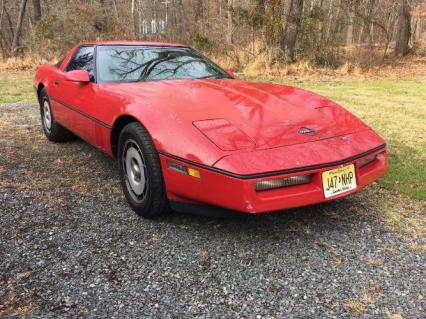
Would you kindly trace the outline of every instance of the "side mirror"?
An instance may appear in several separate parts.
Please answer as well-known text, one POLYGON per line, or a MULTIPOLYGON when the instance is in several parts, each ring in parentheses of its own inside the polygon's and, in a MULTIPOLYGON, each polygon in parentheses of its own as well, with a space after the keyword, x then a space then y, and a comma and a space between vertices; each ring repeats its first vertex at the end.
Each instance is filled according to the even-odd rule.
POLYGON ((230 69, 224 69, 224 70, 227 74, 233 78, 235 77, 233 71, 230 69))
POLYGON ((90 82, 90 78, 89 73, 85 70, 75 70, 65 73, 65 80, 69 81, 82 83, 86 83, 90 82))

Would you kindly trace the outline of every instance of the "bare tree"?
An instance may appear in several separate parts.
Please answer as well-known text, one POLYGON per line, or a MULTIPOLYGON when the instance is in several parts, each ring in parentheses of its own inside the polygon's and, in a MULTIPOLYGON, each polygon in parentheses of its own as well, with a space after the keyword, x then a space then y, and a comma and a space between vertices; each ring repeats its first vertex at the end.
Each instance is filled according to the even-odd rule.
POLYGON ((411 22, 410 5, 408 0, 401 0, 398 12, 397 34, 396 36, 395 55, 399 56, 403 56, 407 54, 409 49, 409 42, 411 34, 411 22))
POLYGON ((2 57, 5 58, 6 56, 6 52, 5 45, 3 39, 3 18, 5 10, 4 1, 5 0, 1 0, 0 11, 0 44, 2 52, 2 57))
POLYGON ((74 43, 91 39, 133 38, 179 42, 196 45, 220 55, 229 52, 236 65, 245 65, 254 57, 260 60, 264 58, 266 63, 293 62, 297 56, 316 63, 336 66, 343 62, 368 63, 387 56, 391 44, 396 43, 395 54, 406 55, 411 40, 419 42, 425 38, 426 8, 425 0, 204 0, 18 0, 0 0, 0 51, 4 57, 20 53, 20 42, 25 43, 33 52, 52 53, 62 51, 74 43), (39 22, 44 13, 50 17, 43 22, 43 27, 34 32, 33 26, 39 22), (344 45, 359 46, 354 50, 341 50, 344 45))
POLYGON ((194 19, 195 19, 196 32, 202 34, 204 30, 203 31, 204 27, 204 9, 203 0, 196 0, 194 5, 195 15, 194 19))
POLYGON ((228 44, 232 44, 233 42, 233 29, 232 14, 232 10, 234 2, 233 0, 227 0, 228 7, 227 14, 227 37, 226 39, 228 44))
POLYGON ((133 32, 134 36, 137 37, 138 33, 137 14, 136 9, 136 0, 132 0, 131 3, 131 16, 132 20, 133 32))
POLYGON ((348 4, 348 20, 347 27, 346 40, 346 44, 347 46, 351 46, 353 43, 353 34, 354 28, 355 8, 355 4, 351 1, 349 1, 348 4))
POLYGON ((27 1, 28 0, 22 0, 19 11, 19 16, 18 20, 17 25, 13 39, 12 46, 12 55, 16 56, 18 51, 19 41, 20 39, 23 22, 27 1))
POLYGON ((373 21, 374 17, 375 9, 377 6, 377 0, 371 0, 369 1, 368 12, 368 35, 369 45, 372 46, 374 41, 374 25, 373 21))
POLYGON ((118 20, 119 17, 118 12, 116 0, 112 0, 113 7, 116 19, 118 20))
POLYGON ((40 0, 34 0, 32 1, 33 5, 33 14, 34 22, 37 23, 41 18, 41 5, 40 0))
POLYGON ((281 48, 284 53, 284 58, 286 62, 290 63, 295 61, 295 50, 297 38, 300 28, 301 24, 301 20, 303 12, 303 0, 292 0, 290 6, 289 17, 285 29, 284 36, 281 42, 281 48))
POLYGON ((4 30, 2 30, 2 40, 3 38, 5 49, 6 47, 9 49, 7 54, 8 56, 11 51, 13 39, 13 30, 14 30, 11 16, 6 5, 6 0, 3 3, 3 7, 2 11, 4 12, 5 19, 7 23, 4 30), (6 31, 8 30, 9 32, 6 31))

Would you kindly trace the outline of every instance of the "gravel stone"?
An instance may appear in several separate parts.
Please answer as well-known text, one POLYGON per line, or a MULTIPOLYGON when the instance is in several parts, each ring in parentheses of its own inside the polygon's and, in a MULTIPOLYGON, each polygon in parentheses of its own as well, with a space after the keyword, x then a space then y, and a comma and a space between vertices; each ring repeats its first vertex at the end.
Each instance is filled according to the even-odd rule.
MULTIPOLYGON (((100 318, 352 318, 356 316, 348 301, 354 300, 363 305, 362 318, 385 318, 394 313, 406 318, 424 318, 426 289, 425 252, 408 250, 409 243, 425 244, 426 240, 393 232, 375 217, 379 212, 364 203, 369 189, 348 198, 325 204, 260 216, 231 215, 225 219, 173 213, 156 220, 145 220, 134 214, 121 195, 115 196, 119 183, 114 162, 79 140, 57 146, 44 140, 40 129, 35 105, 18 105, 13 127, 23 124, 30 126, 39 149, 47 151, 46 158, 30 148, 26 157, 14 157, 18 152, 13 145, 21 145, 20 139, 6 141, 0 134, 0 224, 0 317, 63 318, 87 317, 100 318), (82 179, 90 183, 84 195, 68 184, 65 177, 55 171, 50 174, 48 165, 57 159, 67 162, 65 170, 71 172, 84 168, 89 172, 82 179), (24 186, 30 178, 37 178, 38 171, 57 187, 44 188, 24 186), (86 157, 84 165, 67 160, 67 156, 86 157), (18 121, 21 111, 30 114, 18 121), (101 186, 108 183, 114 186, 105 190, 101 186), (381 261, 372 265, 367 262, 372 259, 381 261), (387 253, 383 248, 392 248, 394 253, 387 253), (101 196, 93 185, 99 185, 101 196)), ((12 106, 2 105, 0 112, 9 112, 12 106)))

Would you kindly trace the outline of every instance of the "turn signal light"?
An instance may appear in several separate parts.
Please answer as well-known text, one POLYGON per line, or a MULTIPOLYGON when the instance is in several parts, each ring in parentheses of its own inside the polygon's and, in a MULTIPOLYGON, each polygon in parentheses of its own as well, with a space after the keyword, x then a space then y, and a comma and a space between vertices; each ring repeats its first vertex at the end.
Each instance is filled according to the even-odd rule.
POLYGON ((267 180, 263 181, 259 181, 255 183, 255 190, 258 191, 263 191, 291 186, 305 184, 307 184, 311 182, 312 176, 311 174, 305 174, 307 175, 302 175, 289 177, 281 179, 267 180))
POLYGON ((193 177, 200 178, 201 176, 200 177, 200 172, 198 170, 191 168, 187 168, 188 175, 192 176, 193 177))
POLYGON ((199 171, 196 169, 188 167, 175 163, 176 162, 167 161, 167 164, 168 168, 174 170, 183 174, 191 176, 197 178, 201 178, 201 176, 200 171, 199 171))

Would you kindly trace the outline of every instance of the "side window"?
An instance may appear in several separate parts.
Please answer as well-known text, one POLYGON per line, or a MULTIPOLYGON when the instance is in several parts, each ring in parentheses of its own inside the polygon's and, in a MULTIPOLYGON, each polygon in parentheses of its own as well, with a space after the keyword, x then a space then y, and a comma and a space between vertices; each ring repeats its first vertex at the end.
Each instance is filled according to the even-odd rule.
POLYGON ((88 71, 90 76, 90 80, 93 81, 95 80, 94 73, 94 47, 90 46, 83 46, 85 47, 80 47, 69 63, 66 69, 67 73, 68 71, 77 70, 84 70, 88 71))

